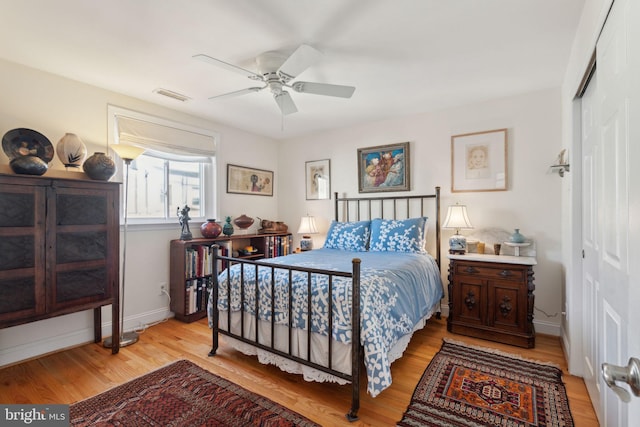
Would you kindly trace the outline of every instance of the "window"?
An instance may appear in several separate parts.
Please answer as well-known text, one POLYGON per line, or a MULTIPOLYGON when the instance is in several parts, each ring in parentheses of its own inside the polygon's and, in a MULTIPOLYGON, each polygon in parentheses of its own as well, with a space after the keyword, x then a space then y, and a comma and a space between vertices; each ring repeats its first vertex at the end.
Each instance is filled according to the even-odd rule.
MULTIPOLYGON (((217 138, 211 131, 201 130, 134 112, 110 106, 109 117, 112 121, 113 139, 109 138, 114 144, 126 143, 145 148, 145 152, 130 163, 128 171, 129 175, 128 200, 127 206, 128 218, 131 223, 146 223, 169 222, 174 223, 177 219, 177 211, 186 205, 190 207, 190 216, 192 220, 198 220, 215 217, 215 143, 217 138)), ((126 172, 124 167, 122 180, 126 172)))
POLYGON ((203 218, 208 216, 204 204, 206 197, 204 193, 206 170, 210 165, 202 162, 169 160, 153 156, 152 154, 143 154, 131 163, 129 173, 128 219, 162 219, 177 218, 177 208, 186 205, 190 206, 190 217, 195 218, 203 218))

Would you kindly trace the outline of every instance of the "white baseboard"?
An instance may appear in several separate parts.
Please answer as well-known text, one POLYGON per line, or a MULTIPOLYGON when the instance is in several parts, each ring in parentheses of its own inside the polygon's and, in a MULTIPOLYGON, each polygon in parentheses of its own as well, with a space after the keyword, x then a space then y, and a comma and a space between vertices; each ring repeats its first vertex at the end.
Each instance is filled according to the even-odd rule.
POLYGON ((93 328, 90 327, 64 334, 52 336, 32 342, 6 347, 0 349, 0 367, 11 365, 17 363, 45 355, 53 352, 87 343, 93 342, 93 328))
MULTIPOLYGON (((154 324, 167 318, 174 317, 174 313, 170 312, 168 308, 163 308, 150 311, 125 318, 124 323, 124 331, 131 331, 143 329, 147 325, 154 324)), ((104 337, 111 335, 112 326, 111 322, 102 323, 102 333, 104 337)))
POLYGON ((559 337, 562 335, 561 330, 561 325, 554 323, 538 320, 534 320, 534 325, 536 333, 541 333, 547 335, 557 336, 559 337))
MULTIPOLYGON (((93 343, 94 339, 92 321, 86 322, 86 326, 80 329, 57 335, 51 334, 45 337, 29 342, 13 345, 3 342, 3 348, 0 348, 0 367, 11 365, 31 359, 43 356, 47 354, 90 343, 93 343)), ((141 329, 146 325, 152 324, 163 320, 174 315, 168 308, 163 308, 139 314, 130 318, 126 318, 124 322, 124 330, 128 331, 141 329)), ((102 324, 101 327, 103 338, 111 336, 112 325, 111 321, 102 324)), ((74 323, 78 321, 77 317, 70 316, 68 320, 57 320, 60 321, 66 321, 74 323)))

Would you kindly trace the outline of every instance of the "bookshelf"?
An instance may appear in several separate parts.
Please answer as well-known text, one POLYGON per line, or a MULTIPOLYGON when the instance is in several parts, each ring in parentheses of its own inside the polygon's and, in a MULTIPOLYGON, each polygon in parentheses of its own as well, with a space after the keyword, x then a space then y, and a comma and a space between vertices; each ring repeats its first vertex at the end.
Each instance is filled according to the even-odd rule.
POLYGON ((170 289, 171 303, 170 307, 178 320, 189 323, 206 317, 206 309, 209 289, 212 283, 211 267, 212 245, 217 244, 220 248, 222 255, 253 259, 261 259, 290 254, 292 250, 292 235, 288 233, 276 233, 272 234, 252 234, 225 236, 214 238, 198 238, 190 240, 171 240, 170 245, 170 289), (244 254, 240 251, 250 245, 257 250, 253 253, 244 254))

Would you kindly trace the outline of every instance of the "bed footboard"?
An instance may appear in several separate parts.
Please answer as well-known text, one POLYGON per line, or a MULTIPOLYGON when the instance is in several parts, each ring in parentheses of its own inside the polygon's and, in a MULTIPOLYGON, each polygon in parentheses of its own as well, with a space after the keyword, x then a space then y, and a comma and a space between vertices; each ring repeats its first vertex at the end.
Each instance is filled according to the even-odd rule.
POLYGON ((211 293, 213 310, 211 314, 212 330, 212 348, 208 356, 215 356, 219 343, 219 333, 285 358, 351 382, 352 392, 351 408, 346 416, 349 421, 357 421, 360 402, 360 368, 363 363, 363 351, 360 342, 360 259, 356 258, 352 259, 352 272, 346 272, 289 266, 253 260, 235 258, 220 255, 218 246, 214 244, 212 262, 213 282, 211 293), (270 321, 269 332, 271 336, 266 339, 260 337, 260 315, 253 316, 254 325, 246 325, 244 313, 240 315, 239 333, 234 332, 232 326, 231 291, 227 291, 226 329, 220 328, 220 312, 218 307, 219 291, 219 265, 229 266, 222 274, 222 278, 226 274, 227 283, 230 283, 230 266, 240 264, 240 307, 245 307, 247 302, 247 292, 255 292, 253 312, 258 313, 265 310, 264 306, 260 307, 260 287, 249 285, 244 273, 246 269, 251 269, 255 272, 253 277, 257 278, 259 269, 270 269, 270 295, 276 295, 275 286, 287 285, 288 291, 289 306, 288 320, 288 342, 285 350, 276 347, 275 333, 276 323, 275 298, 271 298, 270 313, 267 317, 270 321), (351 371, 346 373, 335 368, 332 358, 334 341, 332 335, 334 320, 332 292, 335 278, 349 278, 352 282, 351 319, 351 371), (328 351, 328 361, 325 365, 312 360, 311 342, 313 333, 310 323, 314 316, 324 316, 320 313, 315 313, 312 301, 312 276, 327 276, 328 285, 327 312, 328 332, 326 336, 328 351), (292 348, 293 324, 292 317, 292 286, 294 275, 306 275, 307 295, 306 327, 302 330, 306 333, 306 355, 295 354, 292 348), (282 271, 286 271, 284 283, 276 283, 275 269, 280 273, 278 277, 282 278, 282 271))

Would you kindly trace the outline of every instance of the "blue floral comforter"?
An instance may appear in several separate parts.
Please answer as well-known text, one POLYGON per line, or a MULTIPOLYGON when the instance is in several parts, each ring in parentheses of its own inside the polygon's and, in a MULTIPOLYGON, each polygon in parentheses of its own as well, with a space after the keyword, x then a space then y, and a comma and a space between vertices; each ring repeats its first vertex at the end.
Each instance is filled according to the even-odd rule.
MULTIPOLYGON (((430 313, 443 296, 443 289, 440 273, 433 257, 427 254, 388 252, 352 252, 325 248, 316 250, 264 260, 269 263, 348 272, 352 272, 351 259, 361 258, 361 342, 363 346, 368 380, 367 391, 374 397, 391 384, 389 351, 401 337, 412 332, 419 321, 430 313)), ((331 332, 334 339, 344 343, 351 342, 351 279, 334 277, 332 300, 334 319, 331 332)), ((312 331, 326 336, 328 332, 328 275, 312 274, 312 331)), ((293 325, 298 328, 306 328, 307 313, 307 273, 294 272, 292 289, 293 325)), ((240 265, 233 265, 228 276, 226 270, 219 275, 219 288, 218 309, 227 311, 228 307, 228 291, 227 278, 230 277, 232 286, 231 301, 232 311, 239 311, 241 302, 239 287, 240 279, 240 265)), ((289 273, 285 270, 275 269, 275 323, 288 324, 289 303, 288 290, 289 273)), ((259 294, 259 315, 261 320, 271 320, 271 268, 259 267, 258 274, 260 283, 259 294)), ((245 289, 244 311, 255 315, 255 265, 245 265, 244 271, 245 289)), ((210 297, 208 310, 210 326, 212 317, 212 300, 210 297)))

